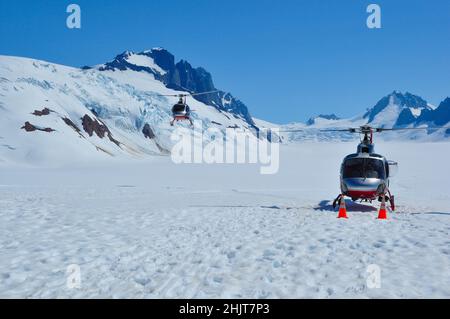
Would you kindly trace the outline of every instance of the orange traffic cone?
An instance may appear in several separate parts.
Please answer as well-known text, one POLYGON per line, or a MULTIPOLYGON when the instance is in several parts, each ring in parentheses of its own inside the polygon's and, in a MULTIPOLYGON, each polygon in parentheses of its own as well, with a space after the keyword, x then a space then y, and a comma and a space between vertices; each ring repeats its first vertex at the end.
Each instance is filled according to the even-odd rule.
POLYGON ((383 194, 380 208, 379 212, 378 219, 387 219, 387 212, 385 199, 385 195, 383 194))
POLYGON ((339 209, 338 217, 336 218, 343 218, 347 219, 347 212, 345 203, 345 199, 344 196, 341 196, 340 204, 339 209))

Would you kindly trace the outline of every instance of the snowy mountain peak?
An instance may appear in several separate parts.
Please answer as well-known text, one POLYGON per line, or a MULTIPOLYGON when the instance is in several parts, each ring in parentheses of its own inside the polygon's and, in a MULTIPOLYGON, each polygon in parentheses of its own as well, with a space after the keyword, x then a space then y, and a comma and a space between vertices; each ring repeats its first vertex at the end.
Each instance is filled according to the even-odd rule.
POLYGON ((115 70, 123 71, 130 70, 140 72, 146 72, 154 75, 156 80, 167 72, 155 61, 155 56, 159 57, 162 51, 158 50, 157 51, 152 49, 138 53, 131 51, 126 51, 116 56, 114 60, 98 67, 98 70, 103 71, 117 71, 115 70))
POLYGON ((347 133, 337 132, 330 132, 320 131, 323 129, 340 129, 359 126, 368 124, 374 127, 398 128, 422 126, 429 129, 417 131, 398 131, 392 134, 385 132, 379 138, 410 140, 435 141, 445 140, 450 138, 450 129, 444 128, 438 128, 435 126, 445 126, 450 125, 450 98, 447 98, 439 104, 437 108, 430 104, 422 98, 409 92, 403 93, 398 91, 394 91, 378 101, 375 106, 371 108, 363 115, 345 119, 339 119, 335 114, 327 115, 320 115, 309 119, 306 124, 300 123, 293 123, 281 126, 282 129, 294 131, 283 136, 283 141, 332 141, 337 140, 342 141, 351 140, 358 137, 347 133))
POLYGON ((363 118, 367 119, 368 123, 379 126, 400 127, 407 126, 415 123, 424 110, 432 110, 427 101, 416 95, 406 92, 404 94, 398 91, 393 91, 392 93, 382 98, 375 106, 371 108, 364 114, 363 118))
POLYGON ((256 128, 255 124, 245 104, 234 97, 230 93, 217 89, 214 84, 212 76, 207 70, 201 67, 194 67, 186 60, 182 59, 178 62, 175 62, 175 57, 168 50, 161 48, 152 49, 137 53, 131 51, 127 51, 119 55, 112 61, 98 67, 98 71, 131 71, 149 73, 157 80, 161 82, 168 88, 180 91, 188 91, 194 93, 213 91, 219 92, 193 97, 198 101, 210 106, 214 107, 220 112, 229 112, 239 119, 243 119, 250 126, 256 128))

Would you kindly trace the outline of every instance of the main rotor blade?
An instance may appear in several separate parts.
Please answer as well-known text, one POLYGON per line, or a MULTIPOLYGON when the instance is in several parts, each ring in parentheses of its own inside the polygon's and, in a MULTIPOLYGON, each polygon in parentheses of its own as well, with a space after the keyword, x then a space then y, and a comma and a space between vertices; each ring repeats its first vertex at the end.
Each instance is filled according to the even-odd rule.
POLYGON ((220 91, 218 90, 215 90, 213 91, 202 92, 189 94, 192 96, 204 95, 209 94, 216 93, 220 91))
POLYGON ((308 128, 304 128, 306 129, 301 129, 285 130, 281 130, 278 132, 282 133, 301 132, 311 131, 318 132, 346 132, 355 133, 356 131, 357 130, 352 128, 348 129, 322 129, 308 128))
POLYGON ((168 97, 181 97, 188 96, 191 94, 151 94, 155 96, 168 97))
POLYGON ((389 131, 393 131, 412 130, 420 130, 437 129, 450 128, 450 126, 440 126, 438 127, 426 127, 400 128, 374 128, 374 131, 378 132, 389 131))
MULTIPOLYGON (((219 90, 215 90, 213 91, 202 92, 194 93, 188 93, 170 94, 152 94, 156 96, 169 97, 179 97, 196 96, 210 94, 218 92, 220 92, 219 90)), ((186 91, 188 91, 187 89, 186 91)))
POLYGON ((356 133, 358 129, 356 128, 350 128, 346 129, 322 129, 319 131, 324 132, 343 132, 356 133))
MULTIPOLYGON (((450 126, 428 127, 404 128, 380 128, 364 127, 357 128, 337 129, 320 129, 312 128, 279 130, 275 133, 288 133, 307 132, 309 131, 314 133, 325 132, 345 132, 350 133, 369 134, 371 129, 373 133, 379 133, 385 131, 390 131, 413 130, 417 130, 440 129, 450 129, 450 126)), ((263 129, 271 131, 271 128, 263 128, 263 129)))

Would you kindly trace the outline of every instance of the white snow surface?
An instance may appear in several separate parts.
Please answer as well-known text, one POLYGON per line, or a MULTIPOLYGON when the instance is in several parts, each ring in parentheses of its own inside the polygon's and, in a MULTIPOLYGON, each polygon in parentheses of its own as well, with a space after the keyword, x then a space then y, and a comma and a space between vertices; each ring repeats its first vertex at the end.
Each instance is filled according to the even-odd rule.
POLYGON ((141 66, 150 68, 158 73, 162 75, 166 74, 166 71, 165 71, 157 65, 151 57, 145 55, 135 54, 131 54, 125 59, 130 63, 139 66, 141 66))
POLYGON ((106 161, 52 168, 32 168, 0 162, 0 298, 315 298, 450 298, 450 172, 448 168, 448 143, 391 142, 377 144, 377 151, 400 163, 400 171, 390 186, 396 197, 398 212, 389 212, 389 220, 376 220, 378 203, 372 205, 347 202, 349 220, 337 219, 330 202, 338 193, 339 164, 345 155, 355 150, 355 143, 322 143, 305 142, 282 146, 278 175, 260 175, 258 165, 174 165, 167 156, 123 163, 106 161), (66 267, 77 263, 81 268, 81 288, 68 289, 66 267), (381 288, 367 288, 367 266, 377 264, 381 270, 381 288))
POLYGON ((410 108, 411 112, 412 113, 415 118, 416 116, 416 118, 420 116, 422 112, 422 109, 420 108, 410 108))

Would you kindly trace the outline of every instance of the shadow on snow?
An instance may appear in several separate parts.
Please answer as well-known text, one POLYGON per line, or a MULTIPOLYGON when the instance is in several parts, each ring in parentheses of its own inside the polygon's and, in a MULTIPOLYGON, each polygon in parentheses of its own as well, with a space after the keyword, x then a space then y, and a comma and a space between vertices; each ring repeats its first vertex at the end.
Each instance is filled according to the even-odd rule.
MULTIPOLYGON (((345 200, 347 211, 352 212, 372 212, 377 211, 377 208, 368 204, 363 204, 355 202, 350 200, 345 200)), ((332 205, 332 202, 328 200, 324 200, 320 202, 319 202, 317 207, 312 208, 316 211, 327 211, 336 212, 338 208, 337 206, 335 210, 332 205)))

